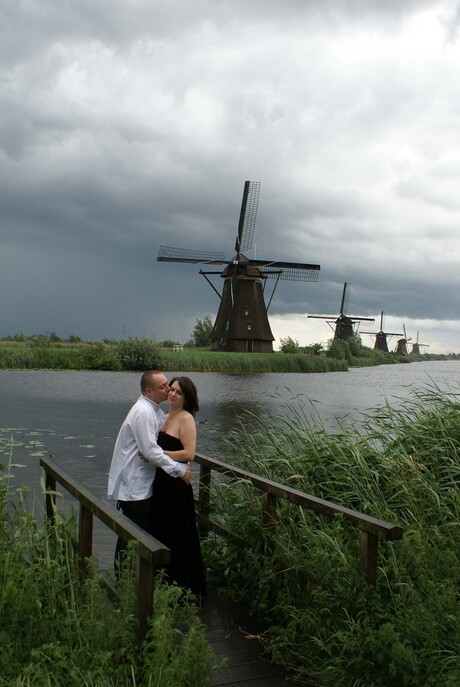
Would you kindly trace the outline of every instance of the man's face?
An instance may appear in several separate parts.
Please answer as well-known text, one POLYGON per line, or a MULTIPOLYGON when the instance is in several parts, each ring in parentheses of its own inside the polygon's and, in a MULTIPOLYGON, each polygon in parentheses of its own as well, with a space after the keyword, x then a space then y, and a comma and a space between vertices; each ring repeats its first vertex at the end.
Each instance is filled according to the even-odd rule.
POLYGON ((156 375, 152 377, 152 386, 146 389, 146 394, 144 394, 157 403, 161 403, 167 399, 169 391, 169 386, 166 377, 163 375, 156 375))

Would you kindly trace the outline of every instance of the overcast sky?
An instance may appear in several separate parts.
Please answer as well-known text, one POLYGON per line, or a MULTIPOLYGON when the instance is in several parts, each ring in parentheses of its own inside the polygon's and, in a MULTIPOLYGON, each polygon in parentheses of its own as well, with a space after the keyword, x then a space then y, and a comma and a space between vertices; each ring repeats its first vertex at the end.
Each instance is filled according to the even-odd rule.
POLYGON ((349 284, 346 314, 377 318, 359 328, 364 343, 371 347, 384 310, 384 331, 402 332, 429 345, 425 352, 460 352, 460 1, 454 0, 41 0, 3 1, 0 10, 0 281, 1 299, 0 336, 54 332, 65 338, 73 334, 89 339, 141 336, 188 341, 197 318, 217 314, 218 297, 199 273, 199 266, 156 262, 159 245, 223 252, 231 260, 245 179, 262 182, 252 258, 320 263, 318 283, 280 282, 268 314, 275 338, 294 337, 301 345, 328 340, 333 334, 325 320, 307 319, 308 314, 338 315, 344 281, 349 284))

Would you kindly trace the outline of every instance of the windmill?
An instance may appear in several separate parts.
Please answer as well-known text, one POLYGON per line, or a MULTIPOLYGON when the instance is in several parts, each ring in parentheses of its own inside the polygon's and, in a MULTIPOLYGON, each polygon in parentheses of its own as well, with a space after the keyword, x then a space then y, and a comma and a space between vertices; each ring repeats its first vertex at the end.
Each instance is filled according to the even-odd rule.
POLYGON ((211 350, 218 350, 238 352, 272 352, 274 339, 268 319, 268 310, 279 280, 302 281, 314 282, 318 280, 320 265, 256 259, 248 259, 243 252, 249 250, 252 246, 260 192, 260 182, 245 181, 235 246, 236 255, 229 261, 223 253, 217 252, 184 249, 161 246, 157 261, 213 265, 226 265, 223 271, 199 271, 220 298, 220 304, 211 334, 211 350), (224 279, 222 294, 215 288, 208 276, 218 274, 224 279), (267 304, 265 302, 265 285, 268 279, 274 279, 275 283, 267 304))
POLYGON ((360 321, 375 321, 375 318, 359 317, 345 315, 344 312, 345 297, 347 288, 347 284, 345 281, 344 285, 339 316, 325 315, 308 315, 308 318, 326 319, 330 327, 334 329, 334 339, 345 340, 357 333, 360 321), (355 331, 354 325, 359 324, 355 331))
POLYGON ((420 349, 420 347, 430 347, 428 346, 430 345, 426 344, 419 343, 419 333, 417 330, 417 333, 416 342, 412 344, 411 354, 421 355, 420 349))
POLYGON ((396 354, 402 355, 404 356, 409 354, 408 348, 407 347, 407 343, 412 339, 407 337, 405 325, 403 325, 404 337, 405 338, 402 338, 397 341, 397 345, 395 351, 396 354))
POLYGON ((387 337, 398 336, 403 336, 403 334, 397 333, 391 333, 383 331, 383 316, 385 312, 381 311, 380 327, 380 331, 377 333, 366 332, 371 336, 375 336, 374 350, 380 350, 385 352, 389 352, 387 340, 387 337))

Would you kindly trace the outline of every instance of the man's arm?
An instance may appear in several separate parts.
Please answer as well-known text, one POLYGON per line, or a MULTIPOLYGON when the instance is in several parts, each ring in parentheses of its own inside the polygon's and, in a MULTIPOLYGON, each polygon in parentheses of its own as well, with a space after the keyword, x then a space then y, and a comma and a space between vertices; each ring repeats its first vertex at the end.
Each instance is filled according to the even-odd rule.
POLYGON ((140 452, 145 460, 164 470, 168 474, 174 477, 185 477, 187 472, 191 473, 186 463, 180 463, 168 457, 157 443, 156 428, 153 420, 151 416, 144 415, 137 418, 133 426, 133 433, 140 452))

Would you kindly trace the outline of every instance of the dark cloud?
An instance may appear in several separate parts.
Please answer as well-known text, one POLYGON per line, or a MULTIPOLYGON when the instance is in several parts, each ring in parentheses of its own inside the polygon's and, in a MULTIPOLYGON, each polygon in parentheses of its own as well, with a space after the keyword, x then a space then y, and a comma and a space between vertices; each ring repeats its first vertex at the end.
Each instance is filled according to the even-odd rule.
POLYGON ((195 266, 155 262, 160 244, 200 250, 219 250, 232 257, 244 180, 262 181, 254 250, 256 257, 318 263, 322 266, 318 284, 280 282, 270 307, 271 318, 291 318, 296 327, 309 313, 338 311, 344 281, 350 283, 350 311, 377 317, 381 311, 408 322, 455 320, 458 309, 458 178, 460 171, 457 149, 459 101, 455 85, 457 63, 453 50, 459 14, 434 1, 403 2, 310 0, 210 2, 72 1, 59 5, 48 1, 11 4, 1 10, 0 39, 0 286, 5 299, 0 335, 49 331, 92 338, 119 337, 122 333, 188 340, 196 317, 217 313, 218 299, 195 266))

